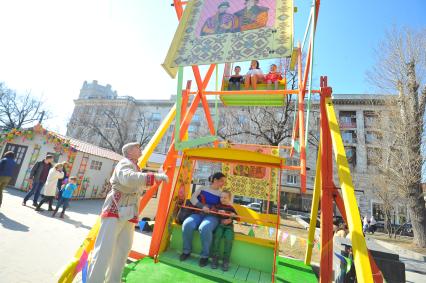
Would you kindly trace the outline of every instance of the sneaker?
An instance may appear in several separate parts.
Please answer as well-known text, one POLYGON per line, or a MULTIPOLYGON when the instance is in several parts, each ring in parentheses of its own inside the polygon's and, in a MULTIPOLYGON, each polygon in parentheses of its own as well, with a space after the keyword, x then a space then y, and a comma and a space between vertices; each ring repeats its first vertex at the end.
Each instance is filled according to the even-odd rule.
POLYGON ((43 210, 39 207, 37 207, 36 206, 35 211, 41 211, 43 210))
POLYGON ((199 266, 202 267, 203 267, 207 266, 208 262, 208 258, 200 258, 199 262, 199 266))
POLYGON ((35 202, 34 201, 32 205, 35 207, 39 206, 37 205, 39 204, 35 202))
POLYGON ((188 254, 182 253, 180 256, 180 261, 184 261, 190 257, 190 254, 188 254))
POLYGON ((217 269, 218 267, 218 258, 217 256, 213 256, 212 258, 211 267, 213 269, 217 269))
POLYGON ((224 257, 223 261, 222 270, 224 271, 228 271, 229 267, 229 259, 225 259, 224 257))

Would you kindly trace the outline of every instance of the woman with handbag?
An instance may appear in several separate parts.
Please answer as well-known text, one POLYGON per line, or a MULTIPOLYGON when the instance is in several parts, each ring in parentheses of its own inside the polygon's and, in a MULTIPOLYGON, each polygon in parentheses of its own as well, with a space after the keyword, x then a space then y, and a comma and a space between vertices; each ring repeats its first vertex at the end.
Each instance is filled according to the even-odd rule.
POLYGON ((220 203, 221 189, 225 183, 226 179, 225 175, 218 171, 209 177, 210 186, 197 189, 192 195, 190 203, 204 212, 200 213, 194 212, 185 219, 182 224, 183 244, 183 252, 180 256, 180 260, 183 261, 187 259, 190 255, 192 250, 193 231, 198 228, 200 233, 202 248, 199 263, 200 267, 203 267, 207 265, 210 252, 210 249, 213 238, 213 233, 219 222, 219 218, 213 215, 209 215, 210 208, 220 203))

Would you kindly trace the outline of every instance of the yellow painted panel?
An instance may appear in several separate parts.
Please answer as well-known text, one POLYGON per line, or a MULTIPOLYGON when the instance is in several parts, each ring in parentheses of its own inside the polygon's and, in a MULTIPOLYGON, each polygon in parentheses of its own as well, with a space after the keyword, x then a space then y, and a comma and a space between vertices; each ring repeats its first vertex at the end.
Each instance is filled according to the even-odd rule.
POLYGON ((373 282, 371 267, 367 248, 362 229, 360 215, 355 195, 354 188, 346 155, 343 142, 341 136, 339 127, 331 98, 326 98, 326 110, 329 123, 334 154, 336 160, 339 179, 349 228, 350 236, 352 242, 355 266, 357 277, 359 282, 373 282))
POLYGON ((143 148, 142 156, 139 158, 138 163, 139 168, 143 168, 145 167, 147 163, 149 158, 161 140, 161 139, 164 135, 172 122, 173 121, 176 114, 176 103, 170 110, 169 112, 153 136, 150 141, 144 149, 143 148))
POLYGON ((313 194, 311 211, 310 224, 308 234, 308 242, 305 257, 304 263, 309 266, 311 262, 312 251, 314 240, 318 211, 319 204, 321 192, 321 140, 318 149, 317 161, 316 168, 316 174, 314 184, 314 190, 313 194))
POLYGON ((204 158, 214 160, 218 160, 236 162, 251 162, 256 163, 265 164, 265 166, 280 166, 281 162, 284 164, 284 159, 276 156, 268 155, 250 151, 238 149, 228 148, 197 148, 193 149, 188 149, 184 151, 185 155, 191 158, 204 158))
POLYGON ((259 213, 244 206, 243 206, 236 204, 232 204, 235 209, 238 215, 242 217, 241 222, 271 227, 276 227, 277 222, 278 220, 278 216, 274 214, 265 214, 259 213))

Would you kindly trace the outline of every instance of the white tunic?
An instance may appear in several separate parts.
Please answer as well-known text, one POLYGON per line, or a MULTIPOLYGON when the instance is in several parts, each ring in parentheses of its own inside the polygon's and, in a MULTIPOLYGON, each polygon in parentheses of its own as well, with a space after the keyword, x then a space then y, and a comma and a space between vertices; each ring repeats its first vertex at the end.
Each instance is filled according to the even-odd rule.
POLYGON ((64 177, 64 173, 54 168, 49 169, 49 173, 45 184, 43 189, 42 194, 46 196, 54 196, 56 195, 56 191, 57 185, 58 180, 64 177))

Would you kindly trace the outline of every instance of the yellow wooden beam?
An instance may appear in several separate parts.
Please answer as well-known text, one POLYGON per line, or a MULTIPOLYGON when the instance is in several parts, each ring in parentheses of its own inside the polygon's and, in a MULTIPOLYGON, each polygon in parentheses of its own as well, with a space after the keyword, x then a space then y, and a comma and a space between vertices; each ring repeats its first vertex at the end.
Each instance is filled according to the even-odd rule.
POLYGON ((141 169, 145 167, 147 163, 149 158, 159 143, 174 119, 176 114, 176 103, 170 110, 169 112, 147 145, 143 150, 142 155, 139 159, 138 161, 138 165, 141 169))
POLYGON ((311 214, 310 219, 310 224, 308 234, 308 242, 304 262, 306 265, 310 265, 311 261, 313 245, 314 245, 314 239, 316 227, 320 197, 321 193, 321 140, 318 149, 317 161, 316 168, 316 174, 314 184, 314 188, 312 200, 311 214))
POLYGON ((357 278, 359 282, 373 282, 372 272, 367 247, 363 233, 360 215, 355 195, 354 186, 353 184, 342 138, 331 98, 326 98, 326 111, 330 129, 334 155, 336 160, 338 174, 348 223, 350 236, 352 243, 352 247, 357 278))
POLYGON ((284 159, 277 156, 269 155, 240 149, 228 148, 195 148, 193 149, 188 149, 184 151, 184 154, 190 158, 197 159, 208 159, 222 161, 232 161, 233 163, 244 162, 260 164, 267 166, 281 166, 281 162, 285 164, 284 159))

